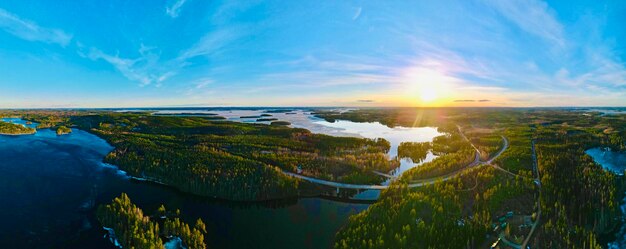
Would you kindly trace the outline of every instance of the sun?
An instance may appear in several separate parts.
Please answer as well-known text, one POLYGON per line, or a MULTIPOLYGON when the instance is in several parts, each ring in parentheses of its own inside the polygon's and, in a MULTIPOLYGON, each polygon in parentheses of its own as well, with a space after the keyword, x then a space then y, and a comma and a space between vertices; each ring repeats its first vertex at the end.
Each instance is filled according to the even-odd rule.
POLYGON ((420 96, 421 100, 424 102, 431 102, 437 99, 437 93, 434 89, 428 88, 424 89, 421 89, 420 96))
POLYGON ((450 91, 456 80, 452 77, 439 70, 429 68, 420 67, 408 69, 404 76, 405 84, 401 86, 401 90, 413 105, 430 106, 435 106, 440 105, 445 102, 445 100, 450 98, 450 91))

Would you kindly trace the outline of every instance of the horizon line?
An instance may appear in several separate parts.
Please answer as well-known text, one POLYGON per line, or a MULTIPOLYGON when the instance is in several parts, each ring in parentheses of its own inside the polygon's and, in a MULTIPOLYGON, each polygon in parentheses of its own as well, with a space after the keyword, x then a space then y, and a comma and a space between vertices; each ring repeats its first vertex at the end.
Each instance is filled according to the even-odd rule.
POLYGON ((370 109, 383 109, 406 108, 435 109, 473 108, 480 109, 496 108, 507 109, 526 109, 539 108, 548 109, 571 108, 626 108, 626 106, 548 106, 195 106, 191 105, 189 106, 155 106, 133 107, 0 107, 0 110, 112 110, 135 109, 183 109, 187 108, 192 109, 214 109, 237 108, 276 108, 280 109, 293 108, 321 108, 325 109, 330 108, 347 108, 370 109))

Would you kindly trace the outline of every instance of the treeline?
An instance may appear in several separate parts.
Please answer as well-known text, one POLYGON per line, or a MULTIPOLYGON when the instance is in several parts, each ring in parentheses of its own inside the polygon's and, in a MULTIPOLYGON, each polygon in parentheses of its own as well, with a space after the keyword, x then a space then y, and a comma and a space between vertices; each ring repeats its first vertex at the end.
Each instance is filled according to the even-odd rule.
MULTIPOLYGON (((166 217, 161 221, 157 218, 152 218, 145 215, 141 209, 134 205, 126 194, 122 193, 121 197, 117 197, 109 204, 99 206, 96 215, 99 221, 104 227, 114 230, 114 237, 123 248, 148 249, 165 249, 163 240, 178 237, 182 240, 183 246, 190 249, 202 249, 207 248, 203 238, 206 233, 206 227, 202 220, 198 219, 194 227, 190 227, 187 223, 181 222, 179 218, 173 218, 166 217)), ((159 211, 159 216, 167 213, 163 205, 159 211)))

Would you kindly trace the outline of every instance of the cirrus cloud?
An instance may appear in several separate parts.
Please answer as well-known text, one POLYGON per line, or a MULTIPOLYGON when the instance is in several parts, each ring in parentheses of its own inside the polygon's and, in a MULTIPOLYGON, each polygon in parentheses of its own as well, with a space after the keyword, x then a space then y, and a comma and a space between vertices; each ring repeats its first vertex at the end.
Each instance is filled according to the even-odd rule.
POLYGON ((72 35, 66 33, 60 29, 46 28, 40 26, 34 22, 20 17, 1 8, 0 9, 0 29, 5 31, 24 40, 58 44, 65 47, 69 44, 72 39, 72 35))

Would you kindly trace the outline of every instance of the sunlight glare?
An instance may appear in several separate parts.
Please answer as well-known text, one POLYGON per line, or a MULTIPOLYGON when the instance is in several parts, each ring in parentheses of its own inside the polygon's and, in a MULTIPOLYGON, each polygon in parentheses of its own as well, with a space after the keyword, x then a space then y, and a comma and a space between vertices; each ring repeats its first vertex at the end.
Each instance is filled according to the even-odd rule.
POLYGON ((435 90, 430 88, 424 88, 426 89, 421 89, 420 96, 421 100, 424 102, 431 102, 437 99, 437 94, 435 90))
POLYGON ((455 79, 437 70, 422 67, 418 68, 412 68, 406 75, 406 88, 408 95, 413 97, 413 101, 416 101, 422 104, 433 105, 437 105, 441 104, 440 102, 447 98, 447 90, 454 83, 455 79))

